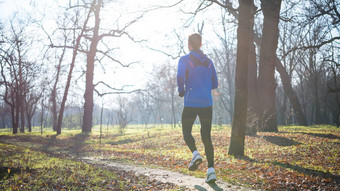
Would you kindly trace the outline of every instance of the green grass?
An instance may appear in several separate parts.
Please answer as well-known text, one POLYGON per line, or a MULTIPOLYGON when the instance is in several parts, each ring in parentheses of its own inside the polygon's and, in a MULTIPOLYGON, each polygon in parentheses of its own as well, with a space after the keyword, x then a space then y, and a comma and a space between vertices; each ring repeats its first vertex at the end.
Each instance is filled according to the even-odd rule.
POLYGON ((117 182, 117 175, 110 171, 80 162, 76 162, 71 160, 58 158, 49 156, 44 153, 35 151, 27 148, 13 145, 4 144, 0 143, 1 176, 0 181, 1 183, 0 190, 39 190, 43 189, 50 190, 54 189, 61 190, 83 190, 87 189, 100 190, 104 190, 116 188, 117 189, 125 189, 126 182, 121 180, 117 182))
MULTIPOLYGON (((212 136, 215 152, 215 167, 218 178, 232 183, 259 189, 307 189, 320 188, 324 190, 331 190, 339 188, 340 168, 340 129, 332 126, 321 125, 312 127, 290 126, 279 127, 279 132, 275 133, 258 132, 255 137, 246 137, 245 148, 245 157, 239 158, 227 155, 230 140, 231 126, 214 126, 212 130, 212 136)), ((5 132, 0 132, 0 135, 5 135, 4 142, 19 145, 24 145, 28 148, 64 158, 70 158, 81 155, 103 156, 112 160, 117 160, 130 163, 149 166, 155 168, 165 168, 198 177, 204 177, 206 170, 206 162, 204 154, 204 147, 200 139, 199 125, 194 126, 193 133, 199 150, 203 156, 204 162, 197 171, 190 173, 187 169, 192 155, 183 140, 181 128, 173 128, 167 124, 162 127, 145 128, 141 124, 128 127, 123 135, 118 133, 117 127, 104 128, 100 146, 100 131, 99 126, 95 126, 90 134, 81 133, 80 130, 63 130, 61 135, 55 136, 51 129, 46 129, 41 136, 39 128, 33 128, 35 132, 15 135, 5 132)))
POLYGON ((143 190, 148 187, 151 190, 157 190, 161 187, 167 190, 180 190, 180 188, 166 183, 158 185, 149 184, 148 178, 143 176, 136 177, 133 172, 118 172, 103 168, 102 166, 91 165, 77 160, 76 156, 82 153, 83 146, 88 145, 92 145, 97 136, 93 137, 75 130, 56 136, 51 132, 42 136, 36 133, 28 134, 8 135, 8 133, 0 133, 0 190, 118 190, 143 190))

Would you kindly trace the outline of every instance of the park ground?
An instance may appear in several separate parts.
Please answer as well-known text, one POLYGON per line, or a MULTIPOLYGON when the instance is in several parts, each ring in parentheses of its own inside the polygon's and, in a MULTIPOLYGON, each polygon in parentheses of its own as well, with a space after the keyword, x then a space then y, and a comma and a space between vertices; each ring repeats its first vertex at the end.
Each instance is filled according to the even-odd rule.
MULTIPOLYGON (((95 127, 91 133, 85 134, 78 130, 63 130, 62 135, 57 135, 50 129, 46 129, 41 133, 37 127, 32 133, 21 133, 14 135, 8 130, 0 130, 0 190, 82 190, 86 189, 93 190, 187 190, 179 185, 157 181, 145 176, 137 175, 133 172, 127 171, 113 171, 101 165, 87 163, 80 159, 87 157, 99 158, 128 165, 143 166, 155 169, 163 169, 199 178, 205 178, 206 164, 203 145, 200 139, 199 126, 194 126, 193 133, 199 150, 203 156, 204 162, 197 171, 191 172, 187 170, 191 157, 191 153, 184 143, 180 128, 172 128, 167 126, 148 128, 132 125, 121 135, 116 127, 103 128, 101 137, 99 133, 99 127, 95 127)), ((212 137, 215 150, 215 167, 219 181, 247 188, 263 190, 340 190, 340 129, 332 126, 321 125, 308 127, 294 126, 281 126, 278 133, 258 132, 256 136, 246 137, 245 148, 245 157, 236 157, 228 155, 231 130, 230 126, 213 126, 212 137)))

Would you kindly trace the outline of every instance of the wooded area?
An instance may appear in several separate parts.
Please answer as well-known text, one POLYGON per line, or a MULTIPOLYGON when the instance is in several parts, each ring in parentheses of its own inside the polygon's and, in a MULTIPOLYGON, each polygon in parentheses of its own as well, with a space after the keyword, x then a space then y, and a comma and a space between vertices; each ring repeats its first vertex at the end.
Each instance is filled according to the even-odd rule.
MULTIPOLYGON (((125 85, 115 87, 115 82, 99 80, 96 68, 113 68, 118 72, 135 64, 122 57, 116 57, 115 50, 121 46, 111 39, 126 39, 141 46, 150 39, 140 40, 134 36, 133 26, 139 23, 148 22, 142 18, 156 10, 166 11, 176 9, 183 15, 185 22, 177 24, 184 28, 191 28, 205 36, 215 36, 219 44, 208 44, 204 52, 212 58, 216 66, 220 85, 218 91, 214 93, 214 123, 219 124, 233 124, 233 128, 240 127, 235 137, 239 136, 244 139, 244 134, 255 135, 257 131, 278 131, 278 125, 306 125, 323 124, 340 125, 339 74, 340 53, 339 48, 339 27, 340 23, 339 2, 334 0, 283 1, 279 0, 272 1, 268 0, 254 1, 204 0, 188 2, 182 1, 151 5, 146 9, 142 9, 131 17, 119 23, 119 16, 108 14, 109 8, 116 6, 114 2, 100 0, 86 1, 70 1, 66 4, 59 4, 55 19, 52 24, 41 15, 17 12, 10 17, 1 19, 0 32, 1 38, 0 43, 1 67, 0 90, 1 128, 12 128, 13 135, 19 132, 31 131, 32 126, 51 127, 59 135, 62 128, 81 128, 83 132, 91 132, 92 125, 103 124, 108 125, 118 124, 122 130, 129 124, 143 124, 147 127, 153 124, 171 124, 175 128, 179 123, 183 100, 177 96, 175 78, 178 58, 186 52, 186 34, 176 31, 171 31, 167 40, 172 44, 171 48, 147 46, 148 50, 165 55, 165 59, 157 61, 147 78, 146 86, 128 90, 125 85), (220 9, 220 20, 198 20, 200 14, 204 14, 220 9), (187 3, 193 5, 189 13, 180 8, 187 3), (109 96, 111 104, 104 104, 103 99, 109 96), (205 30, 210 25, 214 25, 214 31, 205 30), (107 20, 116 21, 108 25, 107 20)), ((32 1, 31 6, 35 7, 38 2, 32 1)))
MULTIPOLYGON (((75 190, 80 189, 101 190, 184 190, 178 183, 171 183, 136 175, 134 171, 114 170, 83 161, 83 157, 103 157, 103 162, 117 162, 118 166, 124 166, 123 162, 155 167, 155 171, 163 168, 193 177, 204 177, 206 169, 193 172, 187 170, 190 154, 182 137, 181 118, 184 99, 178 96, 176 78, 178 59, 188 53, 187 40, 188 34, 199 33, 203 38, 202 51, 213 61, 218 77, 218 89, 212 91, 214 104, 213 111, 212 141, 214 145, 215 168, 219 180, 233 184, 264 190, 338 190, 340 186, 339 148, 340 130, 340 1, 332 0, 149 0, 142 1, 124 0, 61 0, 46 2, 34 0, 23 2, 16 0, 13 7, 12 1, 0 1, 0 40, 0 189, 8 190, 31 189, 75 190)), ((194 125, 193 136, 198 139, 200 128, 194 125)), ((198 141, 198 150, 203 148, 203 143, 198 141)))

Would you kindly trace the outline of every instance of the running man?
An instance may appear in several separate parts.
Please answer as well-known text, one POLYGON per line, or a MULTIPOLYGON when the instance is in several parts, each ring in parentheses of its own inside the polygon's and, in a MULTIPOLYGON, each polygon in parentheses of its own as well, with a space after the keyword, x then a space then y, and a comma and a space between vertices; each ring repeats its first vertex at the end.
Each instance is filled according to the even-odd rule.
POLYGON ((212 183, 216 181, 216 176, 214 168, 214 150, 211 139, 212 109, 213 102, 211 92, 212 89, 216 89, 218 86, 218 82, 215 68, 212 62, 200 49, 202 45, 202 38, 200 34, 194 33, 188 37, 188 48, 190 53, 180 58, 178 65, 177 80, 179 96, 184 98, 184 107, 182 115, 182 131, 185 142, 193 154, 192 160, 189 166, 189 170, 192 171, 196 170, 202 161, 202 156, 198 153, 192 133, 192 127, 197 116, 198 116, 201 124, 201 136, 205 149, 206 156, 208 161, 207 179, 206 180, 207 183, 212 183))

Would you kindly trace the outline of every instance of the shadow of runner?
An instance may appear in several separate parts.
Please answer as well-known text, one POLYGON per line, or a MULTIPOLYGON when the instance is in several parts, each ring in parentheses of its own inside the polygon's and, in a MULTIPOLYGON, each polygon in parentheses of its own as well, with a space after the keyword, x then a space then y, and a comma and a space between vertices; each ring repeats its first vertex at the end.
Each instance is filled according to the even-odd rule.
MULTIPOLYGON (((217 182, 213 183, 207 183, 213 190, 218 191, 222 191, 224 190, 215 183, 217 182)), ((206 191, 208 190, 204 188, 201 186, 197 185, 193 186, 196 187, 194 188, 200 191, 206 191)))
POLYGON ((216 183, 216 182, 212 183, 208 183, 208 185, 212 188, 217 191, 223 191, 223 189, 219 187, 216 183))
POLYGON ((196 185, 193 187, 199 191, 206 191, 208 190, 198 185, 196 185))

